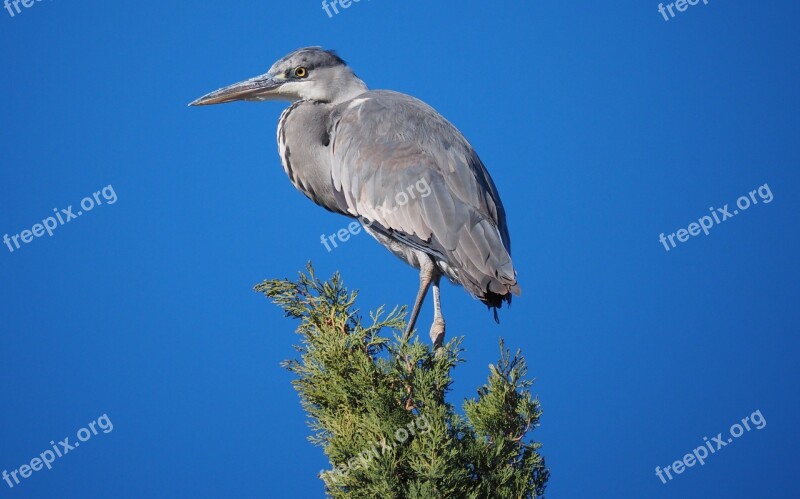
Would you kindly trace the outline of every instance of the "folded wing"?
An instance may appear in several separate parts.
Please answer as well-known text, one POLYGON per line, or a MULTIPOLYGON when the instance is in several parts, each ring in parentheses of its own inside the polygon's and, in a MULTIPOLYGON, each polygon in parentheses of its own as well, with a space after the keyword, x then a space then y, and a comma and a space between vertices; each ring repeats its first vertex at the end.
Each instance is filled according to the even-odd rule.
POLYGON ((431 107, 412 97, 390 91, 372 91, 340 106, 332 114, 329 126, 333 184, 340 209, 370 224, 371 228, 390 238, 430 254, 445 274, 490 306, 499 307, 503 301, 510 301, 510 293, 519 294, 515 271, 510 257, 510 241, 503 207, 493 181, 475 152, 460 132, 431 107))

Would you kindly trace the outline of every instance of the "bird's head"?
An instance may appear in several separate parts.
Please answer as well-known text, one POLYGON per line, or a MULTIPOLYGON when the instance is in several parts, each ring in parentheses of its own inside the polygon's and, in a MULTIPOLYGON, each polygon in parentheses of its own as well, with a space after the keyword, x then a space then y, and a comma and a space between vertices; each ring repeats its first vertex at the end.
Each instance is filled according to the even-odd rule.
POLYGON ((359 95, 367 90, 366 86, 353 72, 340 57, 333 52, 324 50, 320 47, 309 47, 296 50, 274 63, 267 73, 214 91, 194 101, 189 105, 194 106, 217 104, 243 100, 251 101, 284 100, 290 101, 305 100, 333 103, 343 102, 359 95))

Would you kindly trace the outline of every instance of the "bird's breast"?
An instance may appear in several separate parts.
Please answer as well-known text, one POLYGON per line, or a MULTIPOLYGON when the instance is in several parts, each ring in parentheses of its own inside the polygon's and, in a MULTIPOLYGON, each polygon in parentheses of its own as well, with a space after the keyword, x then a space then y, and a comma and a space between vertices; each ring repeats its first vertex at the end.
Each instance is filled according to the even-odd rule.
POLYGON ((302 100, 294 103, 283 112, 279 120, 277 134, 278 150, 284 170, 295 187, 315 203, 331 211, 340 212, 335 197, 331 177, 331 161, 327 125, 331 110, 330 104, 302 100))

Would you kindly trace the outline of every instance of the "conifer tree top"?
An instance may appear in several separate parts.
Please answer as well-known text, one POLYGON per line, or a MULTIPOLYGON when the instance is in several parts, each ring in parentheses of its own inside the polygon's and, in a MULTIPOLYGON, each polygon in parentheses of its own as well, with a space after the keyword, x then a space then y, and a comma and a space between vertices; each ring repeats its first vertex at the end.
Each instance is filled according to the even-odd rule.
POLYGON ((446 398, 455 366, 463 362, 460 337, 451 340, 436 352, 417 340, 409 342, 402 337, 405 309, 377 310, 366 321, 355 307, 357 293, 347 291, 338 273, 327 281, 318 280, 311 265, 295 280, 267 280, 255 287, 300 323, 296 332, 300 335, 299 358, 283 363, 297 377, 292 383, 308 416, 312 433, 308 440, 324 449, 332 467, 318 474, 330 498, 542 498, 550 472, 538 451, 542 445, 529 439, 528 434, 538 426, 542 412, 538 400, 531 395, 525 360, 518 352, 512 356, 500 340, 501 356, 497 365, 491 365, 487 383, 477 390, 477 396, 464 402, 462 416, 446 398))

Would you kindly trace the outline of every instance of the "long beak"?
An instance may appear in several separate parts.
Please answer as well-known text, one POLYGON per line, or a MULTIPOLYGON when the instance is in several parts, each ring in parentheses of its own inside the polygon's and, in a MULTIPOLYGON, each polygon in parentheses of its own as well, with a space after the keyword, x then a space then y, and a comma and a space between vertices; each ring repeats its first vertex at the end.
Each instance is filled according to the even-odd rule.
POLYGON ((283 82, 267 75, 263 75, 225 87, 205 95, 194 101, 189 104, 191 106, 199 106, 225 103, 242 100, 255 101, 269 100, 279 98, 276 91, 282 86, 283 82))

